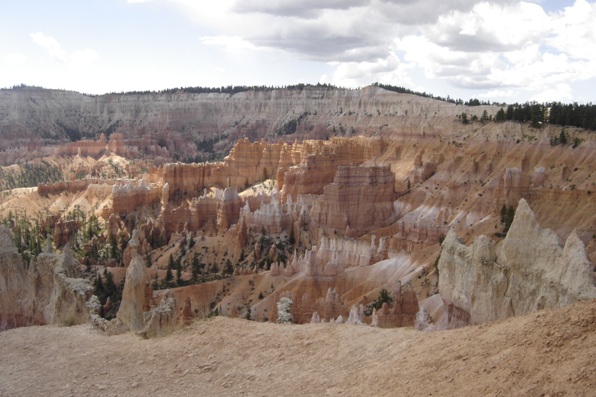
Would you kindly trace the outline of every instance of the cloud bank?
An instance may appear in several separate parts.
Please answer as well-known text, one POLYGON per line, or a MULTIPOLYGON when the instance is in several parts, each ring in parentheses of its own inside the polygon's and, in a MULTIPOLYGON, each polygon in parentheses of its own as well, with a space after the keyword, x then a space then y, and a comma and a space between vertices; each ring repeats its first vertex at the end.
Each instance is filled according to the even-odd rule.
MULTIPOLYGON (((525 93, 536 92, 534 99, 568 99, 571 92, 570 83, 596 78, 596 4, 583 0, 578 0, 562 10, 547 11, 538 3, 519 1, 435 0, 327 0, 323 1, 222 0, 217 7, 199 6, 189 0, 169 0, 183 5, 196 19, 218 31, 218 39, 223 47, 232 41, 289 53, 301 59, 327 63, 334 67, 334 72, 323 77, 327 82, 344 86, 359 86, 381 81, 410 86, 414 85, 412 72, 419 71, 428 79, 438 79, 456 88, 484 90, 482 95, 495 94, 504 99, 525 93)), ((214 41, 206 41, 210 44, 219 45, 214 41)))

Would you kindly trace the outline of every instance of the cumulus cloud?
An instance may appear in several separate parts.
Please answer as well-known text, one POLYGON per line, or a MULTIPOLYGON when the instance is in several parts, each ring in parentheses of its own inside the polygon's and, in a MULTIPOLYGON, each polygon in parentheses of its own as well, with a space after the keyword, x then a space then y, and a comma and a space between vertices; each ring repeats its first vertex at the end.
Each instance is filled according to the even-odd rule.
POLYGON ((468 12, 456 12, 440 17, 435 24, 424 27, 415 35, 409 35, 397 40, 397 47, 404 59, 424 71, 427 77, 445 80, 454 86, 467 89, 485 89, 489 93, 540 92, 531 98, 555 98, 561 101, 570 98, 572 92, 567 82, 596 78, 596 34, 592 24, 596 17, 596 5, 588 3, 584 0, 577 0, 573 5, 558 13, 547 13, 537 4, 521 2, 516 4, 501 4, 479 3, 468 12))
POLYGON ((63 61, 66 59, 66 55, 64 51, 61 46, 55 38, 48 36, 41 32, 31 33, 30 36, 33 41, 39 46, 45 49, 50 56, 58 60, 63 61))
POLYGON ((485 3, 478 3, 468 12, 454 12, 439 18, 436 24, 424 30, 424 35, 437 44, 450 49, 469 52, 504 51, 518 48, 524 45, 541 39, 549 30, 548 24, 549 18, 541 7, 535 4, 523 3, 509 5, 485 3))
POLYGON ((222 35, 220 36, 205 36, 200 38, 200 41, 205 44, 210 45, 218 46, 226 48, 230 50, 256 50, 258 47, 249 41, 244 39, 239 36, 228 36, 222 35))
POLYGON ((370 0, 304 0, 300 1, 292 0, 243 0, 241 1, 236 1, 232 8, 233 11, 241 13, 260 13, 281 16, 294 16, 308 18, 315 17, 325 10, 344 10, 352 8, 365 6, 370 4, 370 0))
POLYGON ((202 43, 219 46, 227 51, 245 51, 265 48, 292 54, 300 59, 325 63, 334 67, 336 71, 321 78, 337 84, 352 86, 382 81, 414 88, 419 84, 412 76, 423 75, 428 79, 440 80, 456 88, 470 90, 486 95, 493 93, 505 98, 527 92, 528 97, 539 91, 547 97, 565 98, 570 94, 570 82, 596 78, 596 30, 593 26, 596 19, 596 3, 585 0, 575 0, 573 4, 560 11, 547 11, 539 1, 497 0, 223 0, 213 3, 201 4, 193 0, 162 0, 176 3, 185 7, 186 13, 216 34, 202 38, 202 43))
POLYGON ((397 56, 393 54, 386 58, 371 62, 344 62, 338 63, 335 71, 331 77, 327 76, 321 81, 340 86, 351 87, 356 87, 366 85, 377 82, 401 86, 410 86, 414 85, 407 71, 412 67, 400 61, 397 56))
POLYGON ((68 66, 75 67, 83 67, 92 64, 99 59, 99 54, 94 50, 90 49, 78 50, 68 53, 63 49, 61 45, 54 37, 46 35, 40 31, 36 33, 31 33, 30 36, 34 43, 45 49, 50 57, 56 60, 64 63, 68 66))
POLYGON ((167 0, 183 5, 189 15, 201 23, 209 26, 227 36, 239 36, 259 46, 266 46, 274 49, 293 52, 305 59, 327 62, 338 61, 350 62, 371 61, 388 57, 388 48, 394 38, 417 31, 417 23, 433 23, 443 13, 455 10, 469 10, 477 0, 305 0, 301 1, 291 0, 274 1, 270 0, 222 0, 210 5, 199 4, 190 0, 167 0))

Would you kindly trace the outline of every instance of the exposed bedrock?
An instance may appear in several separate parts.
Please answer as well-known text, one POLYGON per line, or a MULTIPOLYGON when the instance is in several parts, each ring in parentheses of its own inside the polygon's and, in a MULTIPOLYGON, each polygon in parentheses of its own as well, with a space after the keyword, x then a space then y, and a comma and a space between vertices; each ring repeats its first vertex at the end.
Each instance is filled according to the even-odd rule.
POLYGON ((454 306, 447 310, 446 324, 462 322, 448 317, 461 316, 460 310, 468 314, 470 324, 477 324, 516 315, 521 315, 542 309, 567 305, 580 300, 596 298, 596 285, 593 266, 587 257, 585 246, 574 231, 561 248, 557 234, 552 231, 540 227, 534 214, 525 200, 520 199, 513 223, 505 239, 497 245, 486 236, 478 236, 469 247, 462 244, 454 231, 450 230, 442 245, 443 249, 438 265, 439 271, 439 293, 446 304, 454 306))
POLYGON ((68 325, 86 323, 89 319, 89 309, 86 304, 92 293, 92 287, 88 281, 77 277, 79 273, 78 265, 67 244, 61 253, 44 252, 33 258, 27 268, 13 242, 9 231, 4 226, 0 226, 0 330, 23 326, 49 324, 64 324, 68 325))
POLYGON ((347 234, 360 234, 389 225, 395 221, 395 216, 393 204, 395 178, 389 167, 339 167, 333 182, 325 187, 322 195, 316 202, 311 212, 310 216, 315 225, 321 225, 324 229, 333 230, 338 230, 347 234))

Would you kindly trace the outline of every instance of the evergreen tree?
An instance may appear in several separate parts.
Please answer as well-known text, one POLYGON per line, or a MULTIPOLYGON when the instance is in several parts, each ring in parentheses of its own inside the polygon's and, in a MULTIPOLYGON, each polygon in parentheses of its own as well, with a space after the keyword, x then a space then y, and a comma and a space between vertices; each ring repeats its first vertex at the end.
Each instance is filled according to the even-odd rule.
POLYGON ((567 135, 565 129, 562 129, 559 136, 559 143, 562 145, 566 145, 567 143, 567 135))
POLYGON ((502 107, 496 114, 495 119, 496 122, 503 122, 506 120, 506 116, 505 112, 502 107))
MULTIPOLYGON (((291 246, 294 246, 295 242, 295 237, 294 228, 292 224, 290 227, 290 232, 288 241, 291 246)), ((244 254, 244 252, 241 253, 244 254)))
POLYGON ((388 290, 384 288, 380 291, 378 299, 374 301, 372 305, 376 310, 380 310, 383 305, 383 303, 387 302, 388 304, 392 302, 393 298, 389 295, 388 290))
POLYGON ((507 213, 507 208, 505 204, 503 204, 500 211, 500 218, 501 224, 504 224, 505 222, 506 217, 507 213))
POLYGON ((112 297, 112 302, 113 302, 117 299, 114 299, 115 295, 117 295, 117 288, 114 282, 113 278, 113 274, 109 271, 106 275, 105 286, 106 295, 112 297))
POLYGON ((227 259, 226 262, 225 268, 224 269, 224 273, 229 275, 233 274, 234 269, 230 260, 231 259, 227 259))
POLYGON ((507 233, 510 228, 513 221, 514 220, 515 210, 513 206, 508 206, 507 211, 505 218, 504 227, 504 232, 507 233))
POLYGON ((168 287, 173 280, 173 275, 172 270, 169 266, 168 268, 165 276, 165 280, 164 278, 166 285, 168 285, 168 287))
POLYGON ((99 274, 95 281, 95 287, 94 294, 99 298, 101 305, 105 304, 105 301, 107 297, 105 293, 105 288, 103 283, 102 278, 99 274))
POLYGON ((200 271, 200 265, 198 257, 196 253, 195 254, 192 261, 192 282, 196 284, 198 280, 198 275, 200 271))
POLYGON ((508 105, 507 107, 506 116, 506 120, 508 120, 510 121, 514 119, 514 109, 512 105, 508 105))
POLYGON ((468 117, 466 113, 462 113, 461 116, 461 120, 463 124, 468 124, 469 122, 468 117))
POLYGON ((178 286, 182 286, 183 283, 181 277, 182 274, 181 269, 179 266, 176 270, 176 282, 178 286))

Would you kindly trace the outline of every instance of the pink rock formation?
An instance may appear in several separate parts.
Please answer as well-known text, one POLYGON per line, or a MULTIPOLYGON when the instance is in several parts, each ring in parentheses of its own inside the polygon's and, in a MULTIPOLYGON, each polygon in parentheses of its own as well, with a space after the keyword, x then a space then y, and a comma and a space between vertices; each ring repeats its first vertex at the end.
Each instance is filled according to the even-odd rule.
POLYGON ((395 221, 395 216, 393 204, 394 200, 394 175, 388 167, 339 167, 333 183, 325 186, 323 195, 315 204, 310 215, 314 223, 328 230, 337 230, 343 232, 348 228, 356 236, 378 228, 386 226, 395 221))
POLYGON ((116 214, 120 216, 124 216, 138 209, 150 207, 161 199, 162 195, 162 190, 160 186, 155 184, 146 184, 142 179, 140 182, 130 181, 113 185, 112 189, 113 211, 116 214))
POLYGON ((394 296, 393 309, 385 302, 380 310, 375 312, 373 318, 374 326, 385 328, 389 328, 410 326, 414 326, 419 308, 417 297, 411 284, 406 284, 402 286, 399 281, 396 285, 394 296))

